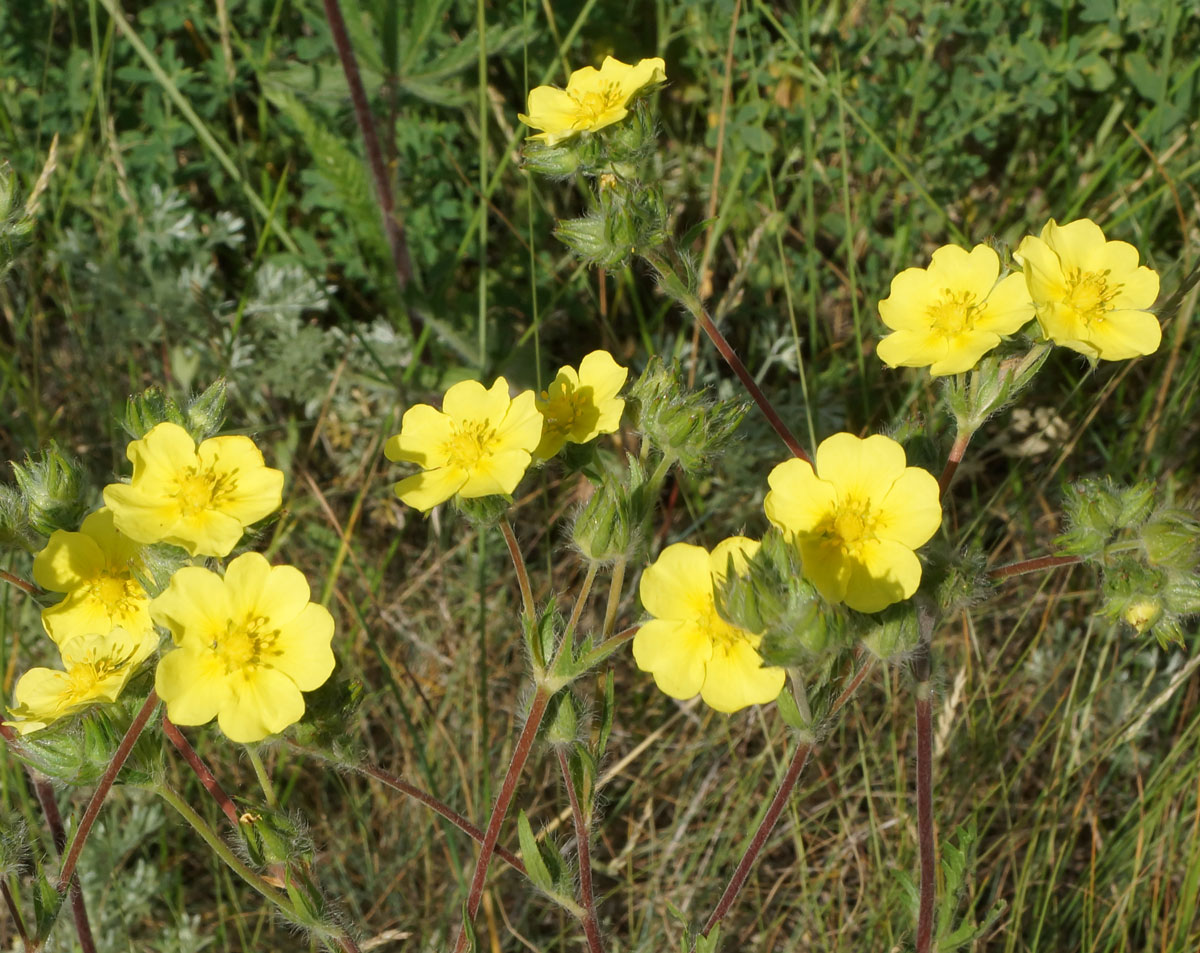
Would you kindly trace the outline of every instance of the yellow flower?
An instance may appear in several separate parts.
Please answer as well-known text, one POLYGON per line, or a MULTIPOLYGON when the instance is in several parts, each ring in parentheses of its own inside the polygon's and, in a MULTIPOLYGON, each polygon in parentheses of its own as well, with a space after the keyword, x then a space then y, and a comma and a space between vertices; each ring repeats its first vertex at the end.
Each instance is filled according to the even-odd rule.
POLYGON ((103 508, 85 517, 78 532, 54 531, 44 549, 34 558, 33 573, 35 581, 45 589, 68 594, 59 603, 42 611, 42 620, 47 633, 60 647, 73 635, 102 634, 119 627, 134 635, 150 632, 153 628, 148 609, 150 598, 137 578, 137 573, 143 570, 141 555, 142 546, 117 531, 110 510, 103 508))
POLYGON ((762 637, 730 624, 718 615, 714 601, 714 583, 724 578, 730 555, 739 573, 757 550, 760 543, 741 537, 733 537, 718 544, 711 554, 702 547, 679 542, 666 548, 642 576, 639 589, 643 605, 654 618, 641 626, 633 640, 633 655, 639 668, 652 674, 658 687, 673 698, 686 699, 697 694, 716 711, 729 712, 775 700, 783 686, 786 672, 780 667, 764 667, 757 650, 762 637))
POLYGON ((541 439, 543 418, 536 408, 534 391, 526 391, 510 399, 507 380, 499 376, 489 390, 476 381, 463 381, 451 387, 444 396, 442 412, 426 404, 415 405, 404 413, 400 433, 389 438, 384 449, 389 460, 416 463, 424 470, 403 480, 394 486, 402 502, 424 512, 456 495, 466 498, 511 494, 531 463, 531 454, 541 439))
POLYGON ((203 441, 198 448, 185 429, 170 422, 158 424, 141 439, 130 443, 126 454, 134 466, 131 484, 109 484, 102 495, 113 515, 116 528, 130 538, 145 544, 164 542, 180 546, 192 555, 225 556, 235 547, 246 527, 280 508, 284 476, 281 471, 266 467, 261 452, 247 436, 222 436, 203 441))
POLYGON ((935 250, 929 268, 908 268, 892 280, 889 296, 878 303, 882 322, 895 332, 885 337, 876 349, 880 359, 890 366, 929 366, 933 376, 961 373, 971 369, 985 353, 1000 344, 1001 336, 1012 334, 1033 318, 1033 305, 1022 274, 1009 275, 998 282, 1000 258, 988 245, 976 245, 970 252, 950 244, 935 250))
POLYGON ((1013 256, 1023 264, 1026 281, 1044 335, 1058 344, 1077 351, 1093 359, 1120 360, 1153 353, 1161 342, 1161 329, 1157 318, 1148 311, 1159 294, 1159 277, 1151 268, 1138 265, 1139 253, 1132 245, 1119 241, 1106 241, 1099 226, 1087 218, 1059 226, 1053 219, 1044 227, 1040 237, 1026 236, 1013 256))
POLYGON ((536 403, 537 409, 545 417, 541 439, 533 455, 543 460, 554 457, 566 442, 585 443, 604 433, 612 433, 618 429, 625 402, 616 396, 626 381, 628 370, 618 365, 608 351, 598 350, 587 354, 580 363, 578 372, 570 366, 561 367, 556 377, 536 403))
POLYGON ((63 717, 77 712, 97 702, 112 702, 117 699, 134 671, 156 648, 158 640, 152 629, 137 635, 116 627, 104 635, 76 635, 66 640, 60 649, 65 671, 37 667, 25 673, 18 682, 14 691, 14 706, 9 710, 16 720, 7 723, 23 735, 36 731, 63 717))
POLYGON ((665 62, 660 58, 643 59, 631 66, 610 56, 605 59, 599 71, 590 66, 574 71, 568 81, 566 90, 548 86, 538 86, 530 92, 527 101, 527 113, 517 116, 527 126, 544 131, 528 138, 542 140, 551 146, 580 132, 593 132, 620 121, 628 114, 628 104, 635 95, 647 86, 665 82, 665 62))
POLYGON ((223 578, 202 567, 185 567, 175 572, 167 589, 150 604, 153 618, 170 630, 178 647, 161 657, 156 674, 156 690, 167 705, 168 717, 179 725, 201 725, 216 717, 221 729, 232 741, 250 743, 281 731, 301 718, 306 708, 301 691, 313 691, 325 682, 335 667, 331 644, 335 624, 327 609, 309 601, 310 589, 301 572, 293 566, 273 566, 259 553, 245 553, 230 562, 223 578))
POLYGON ((768 478, 771 489, 763 503, 768 519, 796 542, 802 558, 804 572, 825 598, 863 612, 875 612, 912 595, 918 587, 922 570, 914 551, 928 541, 942 523, 938 481, 924 469, 906 466, 905 450, 894 440, 878 434, 864 440, 844 432, 823 441, 816 452, 816 472, 807 461, 793 459, 774 467, 768 478))

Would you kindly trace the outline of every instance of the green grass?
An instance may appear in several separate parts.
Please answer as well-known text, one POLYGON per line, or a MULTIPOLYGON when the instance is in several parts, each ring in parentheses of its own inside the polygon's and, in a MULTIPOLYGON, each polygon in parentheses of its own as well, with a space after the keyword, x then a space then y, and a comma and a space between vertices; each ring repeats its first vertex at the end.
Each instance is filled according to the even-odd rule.
MULTIPOLYGON (((680 233, 711 217, 694 244, 724 330, 802 439, 927 424, 944 455, 949 429, 927 374, 883 369, 872 353, 881 329, 875 308, 893 275, 948 241, 1014 243, 1047 220, 1089 216, 1137 247, 1162 275, 1165 300, 1195 264, 1200 150, 1194 139, 1200 35, 1187 3, 742 3, 736 4, 450 2, 345 4, 414 261, 414 281, 398 291, 341 71, 319 3, 258 0, 219 6, 182 0, 146 5, 114 27, 109 0, 0 10, 0 150, 28 191, 57 132, 60 154, 35 228, 0 287, 0 458, 18 460, 54 439, 82 459, 98 486, 125 463, 119 420, 126 396, 154 384, 182 397, 224 374, 230 383, 232 428, 252 432, 289 476, 285 512, 260 540, 272 557, 300 565, 337 618, 340 669, 367 689, 350 729, 369 759, 426 787, 482 825, 515 737, 525 693, 516 591, 499 536, 483 541, 452 512, 424 521, 389 492, 398 472, 380 453, 405 408, 470 375, 534 386, 600 345, 637 370, 653 354, 679 358, 700 383, 735 396, 733 378, 638 266, 599 275, 578 266, 549 232, 584 203, 572 186, 531 178, 513 163, 526 89, 604 56, 665 56, 670 82, 658 96, 661 178, 680 233)), ((1172 683, 1197 646, 1166 651, 1094 616, 1096 577, 1078 568, 1014 580, 936 636, 936 809, 943 844, 960 828, 977 831, 958 911, 1006 908, 975 950, 1194 951, 1200 944, 1200 681, 1172 683)), ((602 925, 614 951, 678 948, 677 909, 701 921, 712 908, 791 754, 786 730, 770 708, 728 718, 664 698, 624 653, 614 660, 618 707, 593 854, 602 925)), ((916 849, 911 681, 902 669, 875 672, 820 746, 724 932, 727 950, 904 950, 912 938, 916 849)), ((1067 437, 1032 456, 1013 456, 1010 414, 994 419, 972 444, 948 509, 952 541, 980 544, 997 564, 1048 551, 1061 526, 1061 485, 1086 474, 1155 479, 1182 504, 1197 500, 1195 292, 1167 320, 1156 356, 1089 372, 1072 354, 1057 351, 1020 406, 1058 413, 1067 437)), ((475 848, 414 802, 280 747, 268 753, 287 809, 307 817, 322 879, 373 949, 445 949, 451 943, 475 848)), ((300 942, 161 805, 121 789, 82 867, 105 950, 179 949, 293 951, 300 942)), ((752 414, 709 480, 685 480, 655 543, 763 531, 764 475, 782 454, 773 433, 752 414)), ((483 950, 582 950, 576 923, 497 864, 477 922, 483 950)), ((584 573, 554 523, 577 504, 575 482, 539 475, 515 519, 542 597, 572 592, 584 573)), ((46 656, 34 606, 9 586, 0 590, 0 669, 6 681, 46 656)), ((537 751, 516 804, 572 855, 564 790, 552 757, 537 751)), ((211 728, 189 733, 230 791, 254 798, 251 767, 211 728)), ((2 807, 40 824, 21 769, 7 757, 0 772, 2 807)), ((172 759, 167 772, 215 825, 221 815, 172 759)), ((632 572, 620 618, 638 619, 632 572)), ((87 792, 68 790, 59 799, 78 814, 87 792)), ((0 565, 27 576, 29 559, 15 554, 0 565)))

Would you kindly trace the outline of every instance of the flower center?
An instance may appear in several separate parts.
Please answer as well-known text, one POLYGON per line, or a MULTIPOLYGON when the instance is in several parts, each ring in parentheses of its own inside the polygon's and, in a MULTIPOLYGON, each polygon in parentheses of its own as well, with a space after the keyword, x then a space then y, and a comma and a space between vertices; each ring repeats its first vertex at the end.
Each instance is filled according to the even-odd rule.
POLYGON ((825 540, 837 548, 853 556, 858 554, 864 544, 876 538, 875 528, 877 520, 876 515, 865 501, 851 497, 840 502, 828 516, 818 531, 825 540))
POLYGON ((226 631, 216 642, 213 647, 226 669, 227 674, 259 667, 268 657, 280 654, 274 647, 280 633, 278 629, 270 628, 268 618, 261 616, 248 616, 239 624, 231 620, 228 624, 226 631))
POLYGON ((542 392, 543 406, 539 408, 544 415, 544 431, 563 435, 568 434, 578 423, 585 423, 589 430, 599 418, 599 412, 592 404, 590 387, 572 390, 567 385, 542 392))
POLYGON ((747 631, 739 627, 732 625, 720 616, 716 609, 715 602, 710 596, 706 609, 701 614, 701 626, 712 642, 714 653, 720 652, 727 655, 737 643, 750 641, 752 646, 756 648, 756 639, 747 631))
POLYGON ((927 313, 930 320, 932 329, 941 331, 950 337, 972 329, 980 306, 970 292, 954 292, 944 288, 940 301, 928 308, 927 313))
POLYGON ((579 114, 573 123, 573 127, 586 127, 595 123, 607 112, 621 104, 621 96, 618 84, 610 82, 604 84, 598 89, 590 89, 586 91, 577 91, 567 90, 567 94, 575 103, 579 114))
POLYGON ((91 598, 103 605, 112 615, 128 611, 137 602, 145 598, 145 593, 141 586, 130 576, 103 574, 94 579, 89 585, 88 590, 91 598))
POLYGON ((1107 278, 1109 271, 1095 272, 1085 272, 1077 268, 1066 270, 1066 304, 1075 310, 1083 321, 1103 320, 1107 311, 1111 309, 1110 302, 1120 290, 1120 285, 1109 286, 1107 278))
POLYGON ((201 469, 197 467, 187 467, 176 479, 174 497, 178 503, 185 517, 218 507, 224 498, 228 497, 236 489, 235 470, 218 474, 211 469, 201 469))
POLYGON ((486 420, 482 422, 466 422, 456 426, 450 438, 443 447, 448 466, 469 470, 476 469, 480 460, 492 454, 498 441, 498 435, 486 420))

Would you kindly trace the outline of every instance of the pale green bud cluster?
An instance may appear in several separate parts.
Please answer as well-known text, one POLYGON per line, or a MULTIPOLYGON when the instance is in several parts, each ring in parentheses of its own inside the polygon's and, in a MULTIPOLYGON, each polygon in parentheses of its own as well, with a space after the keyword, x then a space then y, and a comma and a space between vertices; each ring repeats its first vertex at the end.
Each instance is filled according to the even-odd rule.
POLYGON ((1155 487, 1145 482, 1126 487, 1116 485, 1109 479, 1088 479, 1069 486, 1065 506, 1071 528, 1058 540, 1061 551, 1100 563, 1103 573, 1101 614, 1116 621, 1124 621, 1140 634, 1151 631, 1162 644, 1182 641, 1182 619, 1200 612, 1200 522, 1192 512, 1168 505, 1156 506, 1155 487))
POLYGON ((220 431, 224 425, 227 391, 225 379, 219 379, 182 407, 179 403, 155 386, 127 400, 123 426, 132 439, 140 439, 156 426, 167 421, 182 427, 199 443, 220 431))
POLYGON ((59 529, 75 530, 89 505, 89 486, 81 463, 53 444, 26 459, 23 464, 12 463, 16 487, 0 487, 0 541, 20 545, 26 548, 40 548, 41 542, 35 534, 47 537, 59 529))
POLYGON ((729 439, 749 408, 747 403, 733 400, 715 401, 702 393, 689 392, 680 379, 677 368, 667 366, 654 357, 630 392, 635 425, 652 445, 688 473, 700 472, 708 460, 727 448, 729 439))

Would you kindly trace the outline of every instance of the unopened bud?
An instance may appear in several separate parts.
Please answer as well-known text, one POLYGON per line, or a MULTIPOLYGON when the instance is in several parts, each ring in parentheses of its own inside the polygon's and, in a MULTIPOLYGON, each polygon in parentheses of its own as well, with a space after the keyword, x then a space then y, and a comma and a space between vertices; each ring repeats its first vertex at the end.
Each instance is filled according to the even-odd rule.
POLYGON ((1192 570, 1200 560, 1200 526, 1193 515, 1187 511, 1179 509, 1164 509, 1155 514, 1142 529, 1141 534, 1147 558, 1152 564, 1176 570, 1192 570))
POLYGON ((1129 604, 1122 615, 1125 622, 1132 626, 1139 635, 1143 633, 1162 616, 1162 603, 1156 599, 1140 599, 1129 604))
POLYGON ((88 489, 82 468, 77 460, 64 454, 54 443, 35 456, 27 456, 23 464, 12 464, 15 479, 22 498, 28 525, 37 532, 49 537, 55 530, 73 531, 77 529, 87 507, 88 489))
POLYGON ((547 146, 537 140, 526 140, 522 150, 522 166, 531 172, 555 178, 565 178, 575 173, 580 168, 580 159, 577 142, 569 139, 567 144, 558 146, 547 146))
POLYGON ((224 411, 226 400, 226 383, 223 378, 216 381, 189 402, 186 411, 186 428, 191 436, 199 443, 219 432, 225 421, 224 411))

